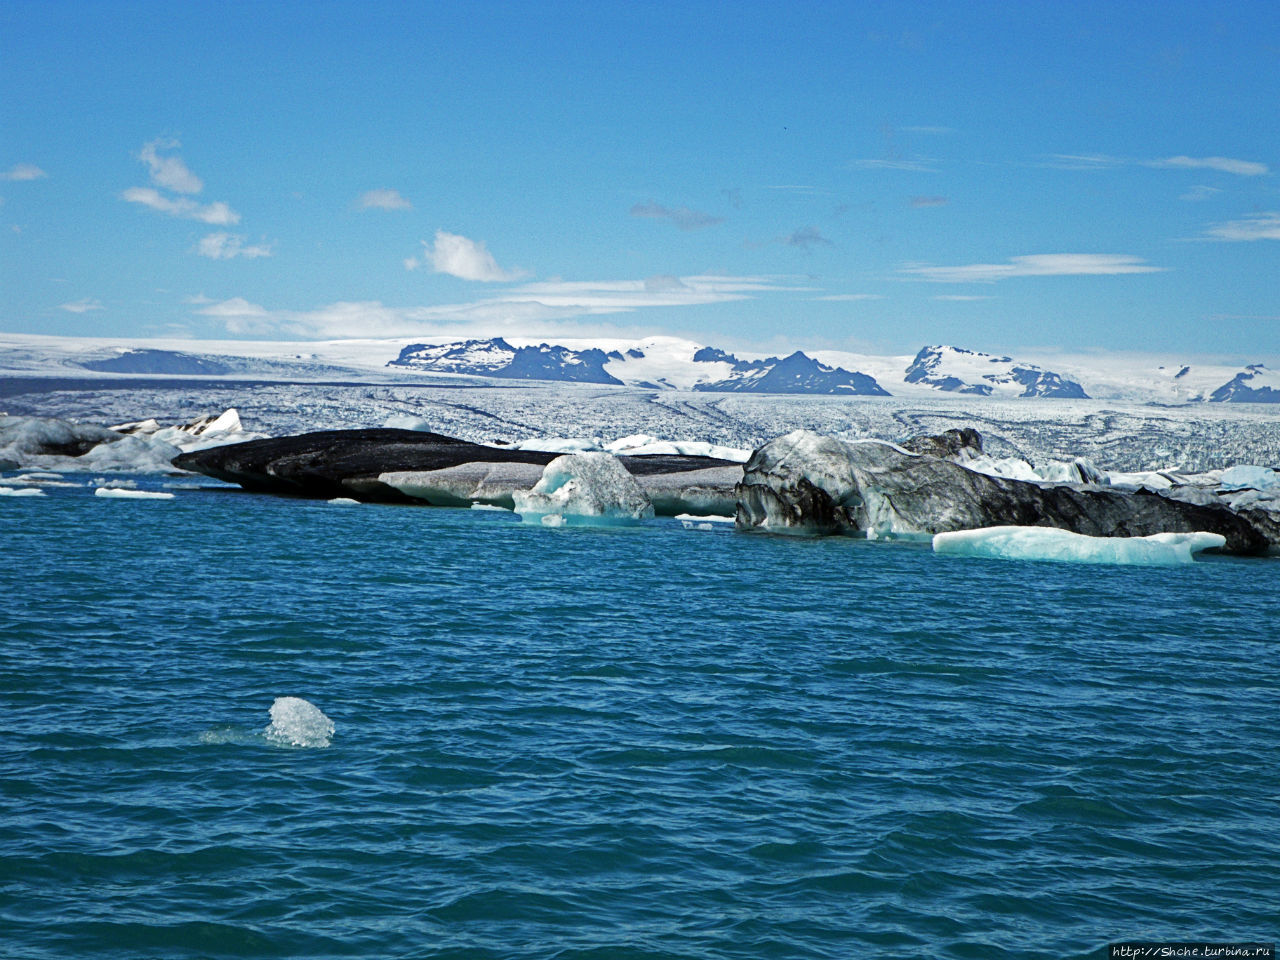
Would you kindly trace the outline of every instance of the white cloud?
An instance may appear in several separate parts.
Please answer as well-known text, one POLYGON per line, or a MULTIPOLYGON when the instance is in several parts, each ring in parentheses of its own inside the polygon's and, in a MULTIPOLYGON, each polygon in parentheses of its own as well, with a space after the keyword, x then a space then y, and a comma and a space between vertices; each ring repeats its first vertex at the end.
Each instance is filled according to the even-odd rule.
POLYGON ((0 172, 0 180, 7 181, 29 181, 48 177, 47 173, 37 166, 19 163, 4 172, 0 172))
POLYGON ((161 155, 160 150, 176 150, 181 144, 176 140, 162 138, 151 141, 142 147, 138 157, 148 167, 151 181, 155 184, 176 193, 187 194, 195 194, 202 191, 204 185, 201 179, 193 173, 178 155, 161 155))
POLYGON ((685 207, 669 208, 651 201, 647 204, 634 204, 630 211, 630 216, 637 217, 668 220, 684 232, 724 223, 724 218, 685 207))
POLYGON ((273 251, 269 245, 262 244, 245 246, 245 236, 221 232, 207 234, 198 243, 194 251, 201 256, 217 260, 226 260, 238 257, 251 259, 273 256, 273 251))
POLYGON ((377 189, 368 191, 361 195, 359 202, 361 209, 403 210, 412 208, 412 204, 395 189, 377 189))
POLYGON ((486 336, 498 334, 538 336, 563 330, 564 321, 630 312, 651 307, 681 307, 746 300, 768 292, 810 289, 791 285, 788 278, 701 275, 677 277, 660 276, 628 281, 547 281, 524 284, 499 297, 464 303, 402 308, 387 306, 377 301, 333 303, 310 310, 270 310, 239 297, 199 306, 196 314, 221 322, 231 334, 285 334, 308 337, 429 336, 486 336))
POLYGON ((422 261, 415 257, 408 257, 403 259, 403 264, 406 270, 411 271, 418 269, 422 265, 422 261))
POLYGON ((814 301, 839 302, 868 301, 886 299, 885 296, 876 294, 838 294, 809 298, 814 301))
POLYGON ((1280 240, 1280 212, 1264 212, 1254 216, 1215 225, 1206 230, 1206 236, 1213 239, 1231 241, 1280 240))
POLYGON ((1264 163, 1216 156, 1200 158, 1185 156, 1176 156, 1149 162, 1148 166, 1200 169, 1209 169, 1241 176, 1261 176, 1269 173, 1269 167, 1264 163))
POLYGON ((65 303, 60 305, 60 309, 73 313, 82 314, 93 311, 106 309, 99 299, 86 297, 76 301, 65 303))
POLYGON ((1101 254, 1043 254, 1014 257, 1004 264, 975 264, 959 266, 938 266, 908 264, 899 271, 931 282, 991 282, 1016 277, 1043 276, 1114 275, 1161 272, 1164 268, 1149 265, 1141 258, 1125 255, 1101 254))
POLYGON ((239 222, 241 216, 222 201, 201 205, 186 197, 172 198, 165 196, 153 188, 143 187, 133 187, 124 191, 121 195, 124 200, 142 205, 171 216, 197 220, 208 224, 222 226, 233 225, 239 222))
POLYGON ((434 271, 467 280, 483 282, 508 282, 521 279, 528 275, 526 271, 508 271, 500 267, 483 243, 441 230, 437 230, 433 244, 423 243, 425 249, 424 262, 430 262, 434 271))

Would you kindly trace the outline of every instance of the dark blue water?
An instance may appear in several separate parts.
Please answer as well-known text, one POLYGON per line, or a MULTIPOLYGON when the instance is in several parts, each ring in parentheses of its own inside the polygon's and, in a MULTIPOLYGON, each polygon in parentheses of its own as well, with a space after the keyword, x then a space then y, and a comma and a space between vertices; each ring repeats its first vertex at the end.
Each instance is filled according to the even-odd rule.
POLYGON ((502 514, 405 507, 346 506, 183 489, 172 502, 104 501, 81 488, 0 503, 0 952, 4 957, 619 958, 1088 957, 1120 939, 1274 939, 1280 926, 1280 642, 1280 560, 1215 560, 1179 568, 1098 567, 936 557, 925 547, 686 530, 673 520, 613 532, 527 527, 502 514), (274 698, 305 696, 337 724, 329 748, 276 747, 261 736, 274 698))

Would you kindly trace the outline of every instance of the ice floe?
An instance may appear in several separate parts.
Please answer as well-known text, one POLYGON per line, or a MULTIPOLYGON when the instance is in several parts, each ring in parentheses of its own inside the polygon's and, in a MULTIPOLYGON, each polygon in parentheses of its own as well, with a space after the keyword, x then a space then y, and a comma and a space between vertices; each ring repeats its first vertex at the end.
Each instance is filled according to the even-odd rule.
POLYGON ((356 505, 360 505, 360 501, 352 498, 342 497, 328 499, 326 502, 331 505, 341 505, 345 506, 356 505))
POLYGON ((263 731, 264 737, 270 742, 278 745, 300 747, 329 747, 336 728, 334 722, 312 703, 302 698, 289 696, 275 698, 270 710, 271 722, 263 731))
POLYGON ((1008 559, 1061 561, 1100 564, 1174 565, 1193 562, 1193 554, 1209 549, 1221 549, 1227 542, 1223 535, 1208 532, 1160 533, 1144 537, 1095 537, 1047 527, 1001 526, 979 529, 940 533, 933 537, 933 550, 941 554, 1008 559))
POLYGON ((133 489, 113 487, 99 487, 94 491, 94 495, 99 498, 122 499, 171 500, 175 498, 175 494, 170 492, 133 489))
POLYGON ((514 492, 514 507, 524 521, 552 526, 589 524, 604 525, 632 524, 654 515, 653 505, 635 479, 613 455, 605 453, 582 453, 558 457, 545 467, 541 478, 531 490, 514 492))
POLYGON ((45 496, 45 492, 37 487, 14 487, 0 486, 0 496, 22 497, 45 496))

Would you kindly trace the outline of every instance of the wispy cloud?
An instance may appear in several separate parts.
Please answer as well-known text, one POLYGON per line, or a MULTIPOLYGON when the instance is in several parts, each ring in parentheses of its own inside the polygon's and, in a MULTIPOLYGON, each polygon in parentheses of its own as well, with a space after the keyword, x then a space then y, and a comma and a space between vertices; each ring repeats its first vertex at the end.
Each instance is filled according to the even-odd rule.
POLYGON ((35 165, 21 163, 11 167, 8 171, 0 172, 0 181, 29 181, 44 178, 48 176, 46 172, 35 165))
POLYGON ((840 294, 815 297, 809 299, 813 301, 840 302, 867 301, 887 299, 884 295, 859 293, 861 294, 840 294))
POLYGON ((883 169, 920 172, 936 172, 936 161, 930 158, 865 158, 855 160, 851 163, 856 167, 866 169, 883 169))
POLYGON ((360 209, 378 209, 390 211, 412 209, 412 204, 395 189, 377 189, 365 192, 359 199, 360 209))
POLYGON ((541 281, 521 285, 498 297, 463 303, 403 308, 387 306, 378 301, 334 303, 310 310, 270 310, 239 296, 214 303, 194 303, 196 314, 220 322, 230 333, 259 335, 280 334, 321 337, 366 336, 492 335, 501 332, 537 336, 557 323, 658 307, 683 307, 745 300, 776 291, 805 291, 789 278, 701 275, 693 276, 656 276, 641 280, 617 281, 541 281))
POLYGON ((833 245, 831 241, 822 235, 821 231, 815 226, 809 225, 798 229, 789 235, 779 238, 779 242, 785 245, 808 250, 815 246, 829 246, 833 245))
POLYGON ((647 204, 635 204, 630 211, 631 216, 636 217, 667 220, 682 230, 687 231, 713 226, 724 222, 724 218, 685 207, 670 208, 651 201, 647 204))
POLYGON ((221 232, 207 234, 196 244, 195 252, 201 256, 216 260, 227 260, 239 257, 249 259, 253 259, 273 256, 273 249, 267 244, 245 245, 245 236, 221 232))
POLYGON ((1205 231, 1208 238, 1224 241, 1280 240, 1280 212, 1264 212, 1253 216, 1214 225, 1205 231))
POLYGON ((1058 169, 1073 170, 1099 170, 1115 168, 1131 162, 1124 159, 1102 154, 1051 154, 1045 161, 1044 165, 1058 169))
POLYGON ((1205 201, 1211 199, 1216 195, 1223 191, 1219 188, 1203 185, 1195 185, 1179 196, 1179 199, 1184 201, 1195 202, 1205 201))
POLYGON ((201 192, 204 186, 203 181, 188 168, 182 158, 174 154, 161 153, 161 151, 177 150, 180 146, 180 142, 172 139, 159 138, 143 145, 137 157, 148 167, 151 183, 176 193, 187 194, 196 194, 201 192))
POLYGON ((60 305, 60 309, 72 313, 79 314, 106 309, 99 299, 86 297, 76 301, 65 303, 60 305))
POLYGON ((1186 156, 1176 156, 1148 162, 1147 166, 1195 169, 1209 169, 1241 176, 1262 176, 1270 172, 1267 164, 1259 162, 1242 160, 1218 156, 1198 158, 1186 156))
POLYGON ((935 266, 909 263, 899 271, 926 281, 956 283, 989 282, 1018 277, 1097 275, 1121 275, 1160 272, 1163 268, 1147 264, 1142 258, 1125 255, 1064 253, 1020 256, 1000 264, 974 264, 959 266, 935 266))
POLYGON ((523 279, 529 275, 527 271, 517 270, 506 270, 500 267, 484 243, 442 230, 437 230, 433 242, 423 241, 424 250, 421 258, 411 257, 404 260, 405 268, 412 270, 425 263, 431 266, 434 272, 445 274, 472 281, 485 282, 509 282, 523 279))
POLYGON ((1181 169, 1206 169, 1241 176, 1261 176, 1270 173, 1268 165, 1264 163, 1217 156, 1197 158, 1183 155, 1156 159, 1134 159, 1101 154, 1055 154, 1049 156, 1046 165, 1061 169, 1078 170, 1102 170, 1134 165, 1152 168, 1181 169))
POLYGON ((133 187, 124 191, 120 196, 126 201, 139 204, 173 217, 192 219, 212 225, 234 225, 240 221, 240 215, 229 207, 226 203, 220 201, 205 205, 200 204, 187 197, 170 198, 151 187, 133 187))
POLYGON ((942 206, 949 204, 949 198, 944 196, 913 196, 910 200, 910 205, 914 208, 925 208, 942 206))

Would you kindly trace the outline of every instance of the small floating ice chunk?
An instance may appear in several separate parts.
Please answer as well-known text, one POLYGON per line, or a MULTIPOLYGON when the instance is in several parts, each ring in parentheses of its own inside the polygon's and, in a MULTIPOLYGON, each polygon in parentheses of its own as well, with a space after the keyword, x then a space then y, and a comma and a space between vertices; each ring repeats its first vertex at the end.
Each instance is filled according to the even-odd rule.
POLYGON ((335 730, 334 722, 312 703, 300 697, 285 696, 276 698, 270 709, 271 722, 262 733, 268 741, 278 745, 302 747, 328 747, 335 730))
POLYGON ((37 487, 27 487, 17 488, 4 486, 0 486, 0 496, 24 497, 45 496, 45 492, 37 487))
POLYGON ((173 500, 175 496, 172 492, 140 490, 135 489, 99 487, 94 491, 95 497, 119 499, 173 500))
POLYGON ((932 547, 936 553, 943 554, 1010 559, 1047 560, 1083 563, 1159 565, 1173 565, 1193 562, 1193 554, 1208 549, 1222 548, 1227 541, 1223 535, 1207 532, 1161 533, 1144 537, 1094 537, 1054 528, 1019 526, 995 527, 935 534, 932 547))
POLYGON ((655 516, 652 503, 633 477, 614 456, 604 453, 582 453, 558 457, 544 468, 541 478, 530 491, 515 491, 513 495, 515 508, 525 522, 547 525, 627 525, 655 516))
POLYGON ((360 505, 360 501, 352 498, 342 497, 337 497, 325 501, 329 504, 334 505, 341 505, 345 506, 354 505, 360 505))
POLYGON ((731 516, 713 515, 701 515, 686 513, 676 514, 675 519, 682 521, 720 523, 735 524, 735 517, 731 516))

